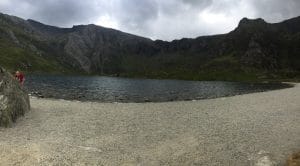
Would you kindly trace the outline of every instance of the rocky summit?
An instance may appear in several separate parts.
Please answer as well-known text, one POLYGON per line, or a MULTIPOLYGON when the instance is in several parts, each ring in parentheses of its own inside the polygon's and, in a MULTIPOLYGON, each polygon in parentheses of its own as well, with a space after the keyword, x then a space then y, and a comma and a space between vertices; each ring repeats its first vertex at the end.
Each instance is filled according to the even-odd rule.
POLYGON ((30 110, 30 103, 28 94, 11 75, 2 68, 0 66, 0 126, 2 126, 6 127, 11 126, 14 121, 20 116, 22 116, 27 112, 30 110))
POLYGON ((204 36, 191 39, 186 38, 169 42, 151 39, 130 34, 116 30, 95 25, 78 25, 71 28, 62 28, 46 25, 33 20, 27 20, 4 14, 0 14, 0 65, 12 70, 20 69, 30 72, 45 72, 108 75, 135 76, 150 77, 207 80, 245 79, 268 78, 300 78, 300 57, 299 53, 300 37, 300 17, 293 18, 279 23, 268 23, 261 19, 251 19, 245 18, 241 20, 236 29, 226 34, 209 36, 204 36))

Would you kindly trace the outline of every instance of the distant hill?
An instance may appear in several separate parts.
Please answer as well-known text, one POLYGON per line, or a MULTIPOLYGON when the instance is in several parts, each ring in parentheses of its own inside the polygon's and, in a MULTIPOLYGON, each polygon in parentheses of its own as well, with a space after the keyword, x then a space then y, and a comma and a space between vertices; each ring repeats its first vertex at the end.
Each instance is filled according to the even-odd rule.
POLYGON ((43 24, 33 20, 24 20, 20 18, 0 13, 0 65, 12 70, 20 69, 29 72, 64 73, 110 75, 159 78, 170 78, 204 80, 246 80, 269 79, 287 79, 300 77, 300 17, 293 18, 282 22, 273 24, 267 23, 262 19, 242 19, 236 29, 227 34, 211 36, 205 36, 192 39, 183 39, 170 42, 158 40, 154 41, 150 39, 95 25, 80 25, 69 28, 60 28, 43 24))

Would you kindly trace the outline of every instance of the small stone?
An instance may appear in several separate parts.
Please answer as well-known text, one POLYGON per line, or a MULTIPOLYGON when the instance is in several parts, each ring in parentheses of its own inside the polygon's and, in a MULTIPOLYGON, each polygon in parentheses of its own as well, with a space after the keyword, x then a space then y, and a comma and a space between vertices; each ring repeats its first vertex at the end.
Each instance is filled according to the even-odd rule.
POLYGON ((275 162, 271 160, 269 156, 264 156, 260 158, 259 158, 256 163, 255 166, 275 166, 276 163, 275 162))

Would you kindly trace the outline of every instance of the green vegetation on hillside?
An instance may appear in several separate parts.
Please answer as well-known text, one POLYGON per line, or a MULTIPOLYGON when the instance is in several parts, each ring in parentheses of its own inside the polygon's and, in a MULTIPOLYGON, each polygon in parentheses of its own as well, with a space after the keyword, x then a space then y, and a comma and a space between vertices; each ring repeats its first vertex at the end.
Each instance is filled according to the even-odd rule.
POLYGON ((63 66, 53 59, 48 58, 48 59, 42 56, 37 55, 30 51, 24 48, 18 47, 17 47, 12 43, 2 38, 2 40, 0 37, 0 65, 10 71, 21 70, 27 72, 38 72, 57 73, 66 72, 66 70, 62 67, 63 66))

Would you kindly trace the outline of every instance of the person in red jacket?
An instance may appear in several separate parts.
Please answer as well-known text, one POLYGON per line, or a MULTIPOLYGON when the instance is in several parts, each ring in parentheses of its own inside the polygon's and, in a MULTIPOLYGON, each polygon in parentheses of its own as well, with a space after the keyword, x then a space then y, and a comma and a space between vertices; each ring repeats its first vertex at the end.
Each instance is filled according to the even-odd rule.
POLYGON ((23 85, 25 80, 24 74, 19 71, 16 71, 15 76, 15 78, 19 81, 20 85, 23 85))

